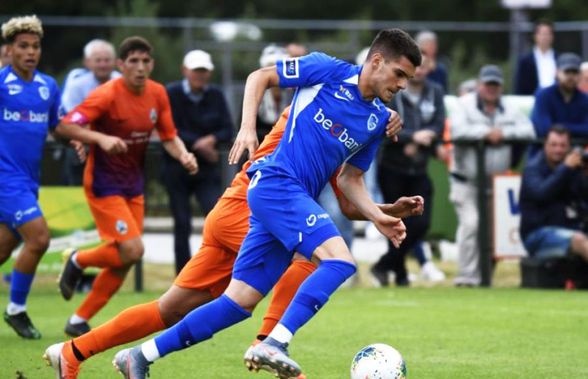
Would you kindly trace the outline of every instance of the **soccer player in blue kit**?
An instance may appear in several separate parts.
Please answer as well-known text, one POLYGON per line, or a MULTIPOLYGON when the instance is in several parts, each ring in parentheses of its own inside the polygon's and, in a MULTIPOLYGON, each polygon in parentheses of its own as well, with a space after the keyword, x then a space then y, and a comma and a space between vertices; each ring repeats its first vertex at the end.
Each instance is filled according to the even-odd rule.
POLYGON ((37 266, 49 243, 49 230, 38 203, 38 194, 40 174, 40 163, 44 144, 49 128, 53 128, 57 125, 60 105, 60 92, 54 79, 36 70, 41 54, 41 40, 43 33, 41 22, 36 16, 14 17, 2 25, 2 35, 7 44, 13 63, 0 71, 0 251, 0 264, 4 263, 22 240, 23 246, 16 259, 11 276, 10 301, 3 315, 4 319, 21 337, 29 339, 38 339, 42 336, 32 323, 26 311, 26 300, 32 284, 37 266))
MULTIPOLYGON (((356 66, 320 53, 281 61, 275 66, 257 70, 250 75, 245 86, 242 125, 228 160, 235 164, 246 149, 251 155, 257 147, 254 119, 264 91, 271 86, 298 87, 292 103, 290 117, 283 137, 274 153, 254 163, 247 172, 251 178, 248 193, 248 201, 251 211, 250 228, 235 263, 231 282, 222 296, 191 312, 175 325, 156 337, 138 346, 118 352, 112 362, 126 378, 143 379, 152 362, 174 351, 180 350, 210 338, 217 332, 250 317, 252 310, 271 289, 289 265, 295 251, 320 265, 303 283, 279 323, 265 340, 246 353, 245 360, 249 369, 270 371, 280 378, 296 378, 301 372, 300 366, 288 356, 287 346, 296 331, 313 317, 338 287, 357 270, 351 254, 329 216, 315 200, 336 169, 343 164, 338 183, 343 193, 355 207, 395 244, 399 245, 407 233, 401 220, 384 214, 370 198, 362 178, 374 157, 391 117, 384 104, 390 101, 396 92, 404 88, 421 61, 420 51, 412 38, 400 29, 382 30, 373 41, 364 66, 356 66)), ((394 122, 401 122, 395 113, 394 122)))

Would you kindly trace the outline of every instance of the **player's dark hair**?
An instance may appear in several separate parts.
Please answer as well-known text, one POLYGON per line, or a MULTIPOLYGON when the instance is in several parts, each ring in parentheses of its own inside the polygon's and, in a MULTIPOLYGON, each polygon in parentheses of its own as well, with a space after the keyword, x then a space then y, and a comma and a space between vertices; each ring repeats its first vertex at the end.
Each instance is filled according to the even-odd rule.
POLYGON ((370 47, 366 60, 369 60, 375 53, 379 53, 383 56, 385 60, 394 60, 405 56, 415 67, 420 65, 422 59, 420 50, 414 39, 407 33, 402 30, 395 28, 391 29, 381 30, 374 39, 370 47))
POLYGON ((119 58, 124 61, 131 53, 136 51, 145 52, 152 56, 153 49, 151 45, 147 40, 142 37, 138 36, 133 36, 127 38, 121 42, 119 46, 118 53, 119 58))

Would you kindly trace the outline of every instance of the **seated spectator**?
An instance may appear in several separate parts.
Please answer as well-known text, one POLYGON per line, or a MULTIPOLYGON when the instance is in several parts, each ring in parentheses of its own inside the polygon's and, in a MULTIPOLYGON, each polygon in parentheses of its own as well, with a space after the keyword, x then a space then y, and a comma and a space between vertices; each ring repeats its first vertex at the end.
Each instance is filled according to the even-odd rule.
POLYGON ((538 152, 528 163, 524 170, 520 194, 520 207, 521 213, 520 234, 525 247, 530 256, 540 259, 544 259, 565 257, 569 254, 576 254, 588 261, 588 236, 580 230, 580 217, 573 209, 571 205, 577 194, 574 190, 585 175, 582 171, 582 154, 580 149, 571 150, 570 131, 562 126, 554 126, 548 132, 542 151, 538 152))
POLYGON ((478 189, 476 182, 477 176, 485 174, 489 183, 491 175, 507 172, 511 163, 511 146, 502 142, 506 139, 529 139, 534 137, 533 128, 528 118, 515 106, 502 98, 503 74, 499 67, 492 65, 485 65, 480 71, 478 88, 476 92, 461 96, 458 100, 458 104, 451 114, 451 135, 454 140, 464 140, 471 141, 482 140, 486 141, 485 156, 485 173, 478 173, 475 147, 458 143, 454 144, 450 185, 450 200, 454 204, 458 221, 456 240, 458 247, 458 272, 454 282, 457 286, 478 286, 482 280, 479 265, 479 256, 478 225, 479 221, 478 198, 478 190, 486 191, 487 196, 491 195, 491 188, 478 189))
MULTIPOLYGON (((534 105, 531 116, 537 137, 545 137, 549 129, 555 125, 562 125, 570 131, 572 138, 588 138, 588 95, 585 94, 578 90, 579 72, 581 62, 580 57, 572 53, 563 53, 558 57, 557 64, 557 82, 553 85, 537 92, 534 105)), ((535 145, 530 154, 532 155, 541 149, 535 145)))

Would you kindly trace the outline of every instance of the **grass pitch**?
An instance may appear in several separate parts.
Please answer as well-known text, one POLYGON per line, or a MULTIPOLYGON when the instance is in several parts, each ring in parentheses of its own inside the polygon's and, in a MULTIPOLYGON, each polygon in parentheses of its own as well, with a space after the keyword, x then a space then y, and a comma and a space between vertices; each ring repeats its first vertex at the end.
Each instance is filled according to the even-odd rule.
MULTIPOLYGON (((446 286, 439 288, 379 289, 365 288, 343 289, 337 292, 326 307, 296 335, 290 350, 292 357, 300 363, 310 379, 347 378, 352 357, 364 345, 377 342, 391 344, 402 353, 407 363, 409 378, 457 379, 462 378, 588 378, 588 293, 579 291, 548 291, 511 288, 483 289, 457 289, 446 286)), ((6 324, 0 322, 0 378, 53 378, 53 371, 45 366, 41 356, 46 346, 64 339, 62 330, 66 319, 82 299, 78 295, 69 303, 62 300, 48 280, 39 277, 29 301, 29 315, 44 335, 41 341, 26 341, 18 338, 6 324)), ((255 335, 267 303, 263 302, 253 318, 219 334, 210 340, 156 362, 152 367, 152 378, 269 378, 267 373, 250 374, 242 364, 243 353, 255 335)), ((91 323, 95 326, 111 317, 124 308, 157 297, 161 292, 132 293, 127 286, 91 323)), ((116 348, 94 357, 84 364, 79 378, 118 378, 110 363, 116 348)), ((7 298, 7 285, 1 283, 2 308, 7 298)))

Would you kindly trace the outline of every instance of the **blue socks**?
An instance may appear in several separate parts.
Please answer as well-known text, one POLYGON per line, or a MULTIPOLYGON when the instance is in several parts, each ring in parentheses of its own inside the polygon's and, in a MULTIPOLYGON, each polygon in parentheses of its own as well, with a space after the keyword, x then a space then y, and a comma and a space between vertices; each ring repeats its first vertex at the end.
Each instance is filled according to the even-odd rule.
POLYGON ((20 305, 25 305, 34 278, 34 274, 28 274, 22 273, 13 269, 11 277, 10 300, 13 303, 20 305))
POLYGON ((251 314, 225 295, 224 295, 192 311, 174 326, 168 329, 154 339, 160 358, 172 352, 180 350, 210 338, 217 332, 237 323, 251 316, 251 314))
POLYGON ((293 334, 314 316, 318 311, 327 301, 330 296, 341 284, 355 273, 356 269, 354 264, 345 261, 332 259, 322 261, 317 270, 308 277, 300 287, 291 303, 279 323, 283 325, 293 334))

